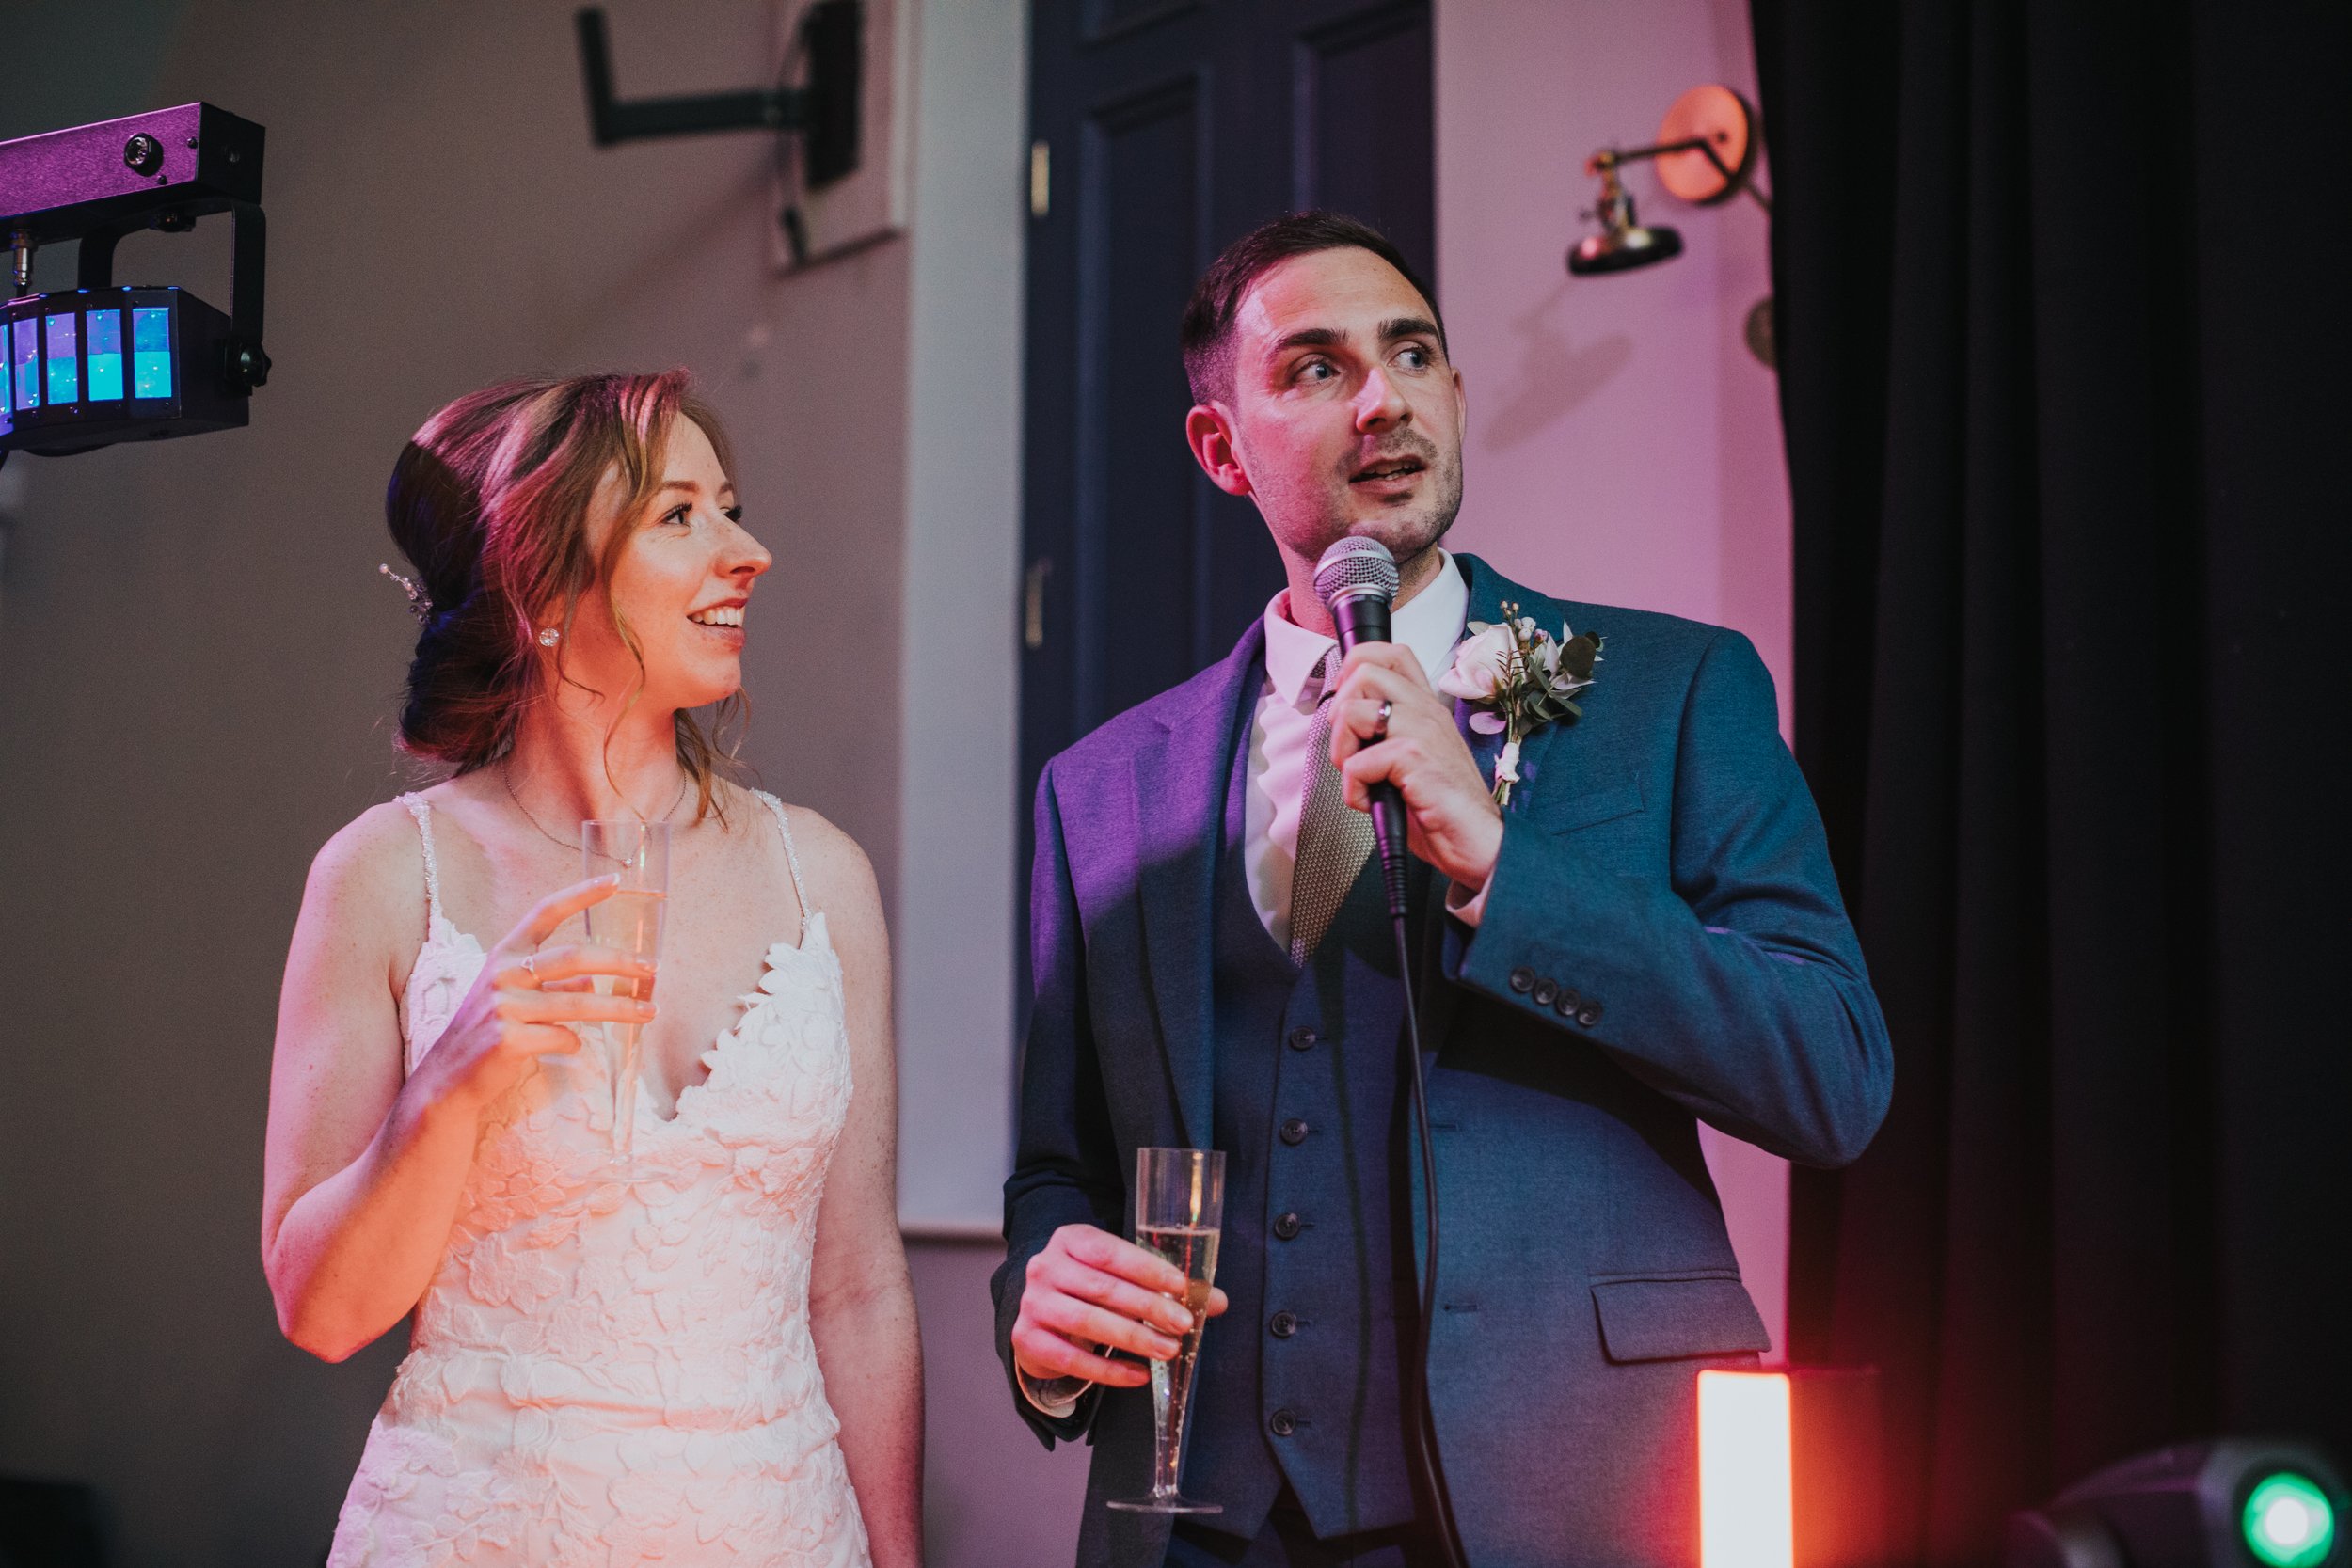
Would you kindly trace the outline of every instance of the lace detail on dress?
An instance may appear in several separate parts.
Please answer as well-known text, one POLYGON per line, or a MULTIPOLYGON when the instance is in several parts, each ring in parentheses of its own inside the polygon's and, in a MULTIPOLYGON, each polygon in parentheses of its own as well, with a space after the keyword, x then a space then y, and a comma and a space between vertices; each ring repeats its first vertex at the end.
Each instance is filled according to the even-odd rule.
MULTIPOLYGON (((610 1160, 610 1089, 602 1051, 548 1058, 489 1113, 443 1260, 416 1312, 411 1349, 376 1419, 339 1522, 330 1568, 496 1563, 551 1567, 723 1563, 782 1568, 866 1568, 868 1548, 807 1326, 809 1274, 825 1175, 852 1090, 840 969, 823 918, 803 897, 800 943, 773 942, 738 1020, 703 1056, 708 1078, 687 1088, 666 1121, 641 1104, 633 1155, 624 1165, 610 1160)), ((411 1068, 445 1026, 485 961, 481 944, 441 913, 426 802, 409 796, 426 847, 429 927, 404 996, 403 1031, 411 1068)), ((763 796, 777 817, 799 892, 798 868, 782 803, 763 796)))

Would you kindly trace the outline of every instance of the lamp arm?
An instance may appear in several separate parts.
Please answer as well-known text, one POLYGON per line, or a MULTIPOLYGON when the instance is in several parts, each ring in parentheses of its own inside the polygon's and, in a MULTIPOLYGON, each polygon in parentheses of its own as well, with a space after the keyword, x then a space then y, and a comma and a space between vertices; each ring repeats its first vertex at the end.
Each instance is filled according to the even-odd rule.
POLYGON ((1595 157, 1596 165, 1613 166, 1686 151, 1700 151, 1725 181, 1726 186, 1745 190, 1767 213, 1772 209, 1770 198, 1756 189, 1752 181, 1741 180, 1723 160, 1712 145, 1704 138, 1692 138, 1627 150, 1611 150, 1595 157))

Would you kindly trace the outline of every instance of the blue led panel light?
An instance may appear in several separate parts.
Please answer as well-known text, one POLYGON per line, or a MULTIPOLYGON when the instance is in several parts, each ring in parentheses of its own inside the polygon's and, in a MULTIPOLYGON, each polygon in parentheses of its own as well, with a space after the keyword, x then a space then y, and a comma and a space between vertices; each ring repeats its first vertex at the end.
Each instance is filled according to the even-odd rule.
POLYGON ((142 399, 167 399, 172 395, 173 380, 170 343, 170 310, 166 308, 135 308, 132 310, 133 324, 132 356, 135 397, 142 399))
POLYGON ((8 358, 14 368, 14 405, 19 411, 40 407, 38 325, 30 320, 16 322, 8 358))
POLYGON ((44 324, 45 349, 46 396, 51 404, 78 403, 80 399, 80 372, 78 343, 77 316, 69 313, 46 316, 44 324))
POLYGON ((92 401, 119 401, 124 395, 124 370, 122 353, 122 315, 119 309, 90 310, 87 315, 88 398, 92 401))

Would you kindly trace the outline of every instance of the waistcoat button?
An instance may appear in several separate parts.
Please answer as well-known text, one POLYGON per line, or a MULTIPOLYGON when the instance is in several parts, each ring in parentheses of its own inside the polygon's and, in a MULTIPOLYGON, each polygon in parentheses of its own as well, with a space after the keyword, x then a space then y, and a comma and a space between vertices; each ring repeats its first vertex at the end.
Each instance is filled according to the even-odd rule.
POLYGON ((1272 1433, 1279 1437, 1287 1437, 1295 1433, 1298 1419, 1289 1408, 1285 1407, 1275 1410, 1268 1418, 1268 1427, 1272 1433))
POLYGON ((1294 1336, 1300 1323, 1294 1312, 1282 1310, 1272 1315, 1268 1325, 1271 1333, 1278 1338, 1287 1338, 1294 1336))
POLYGON ((1314 1029, 1307 1027, 1300 1027, 1292 1031, 1288 1037, 1288 1044, 1295 1050, 1305 1051, 1312 1048, 1318 1041, 1319 1037, 1314 1029))
POLYGON ((1302 1118, 1294 1117, 1284 1121, 1279 1128, 1279 1136, 1285 1145, 1295 1146, 1303 1142, 1310 1131, 1309 1124, 1302 1118))
POLYGON ((1303 1227, 1301 1217, 1296 1212, 1285 1212, 1273 1222, 1272 1229, 1277 1238, 1286 1241, 1296 1238, 1303 1227))

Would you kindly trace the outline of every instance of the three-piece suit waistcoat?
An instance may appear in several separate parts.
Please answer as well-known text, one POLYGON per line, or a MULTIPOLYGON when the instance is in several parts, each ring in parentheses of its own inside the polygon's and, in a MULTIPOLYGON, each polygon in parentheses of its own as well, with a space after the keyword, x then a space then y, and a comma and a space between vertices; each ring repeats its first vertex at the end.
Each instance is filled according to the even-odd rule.
POLYGON ((1201 1524, 1246 1537, 1255 1533, 1285 1480, 1323 1537, 1407 1522, 1415 1510, 1406 1456, 1406 1372, 1418 1315, 1411 1239, 1405 1215, 1409 1105, 1403 1059, 1404 996, 1374 855, 1302 972, 1264 928, 1249 896, 1243 858, 1252 699, 1237 714, 1214 895, 1214 1144, 1228 1155, 1220 1278, 1232 1307, 1207 1329, 1197 1382, 1184 1489, 1225 1509, 1201 1524))

